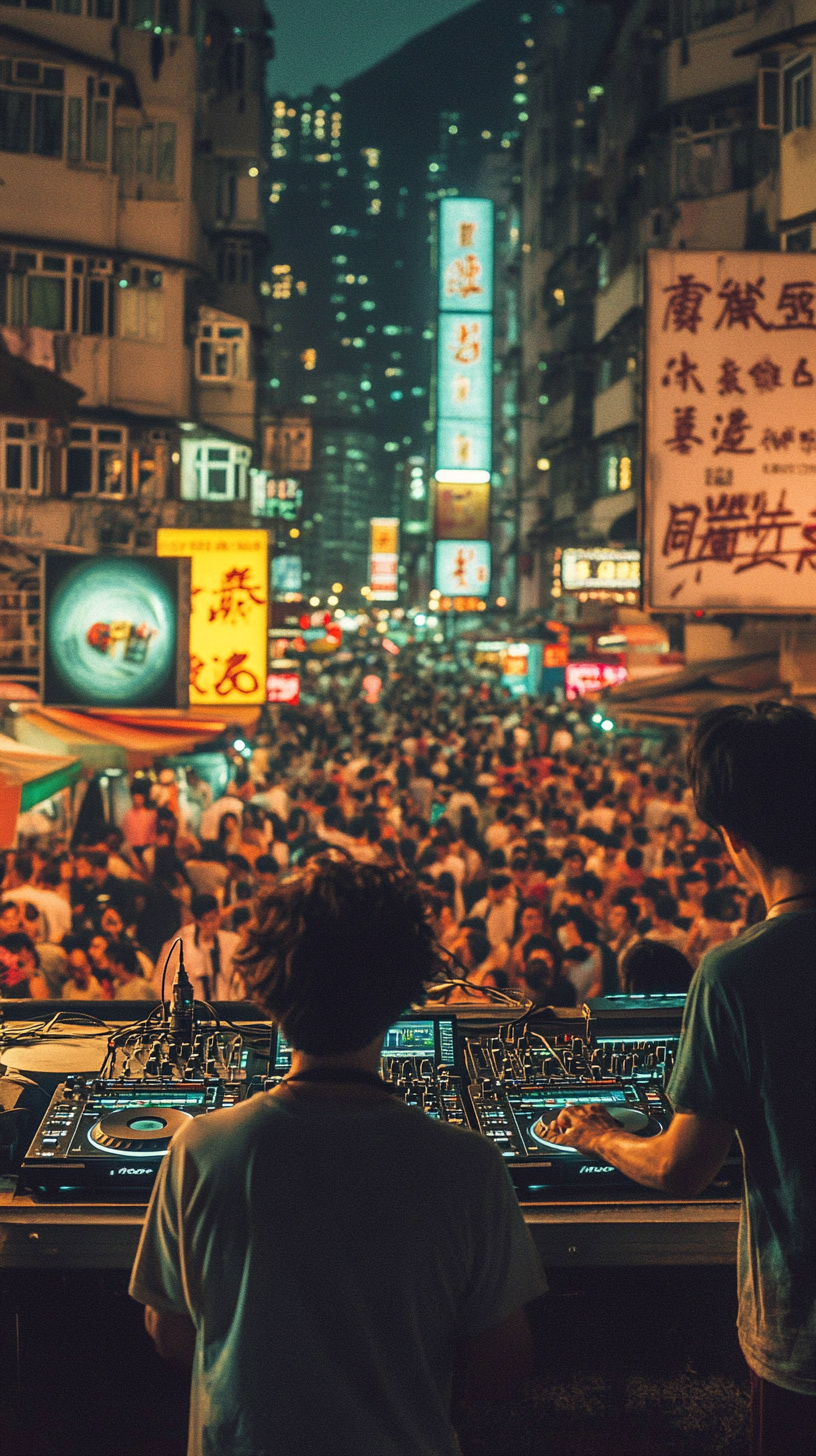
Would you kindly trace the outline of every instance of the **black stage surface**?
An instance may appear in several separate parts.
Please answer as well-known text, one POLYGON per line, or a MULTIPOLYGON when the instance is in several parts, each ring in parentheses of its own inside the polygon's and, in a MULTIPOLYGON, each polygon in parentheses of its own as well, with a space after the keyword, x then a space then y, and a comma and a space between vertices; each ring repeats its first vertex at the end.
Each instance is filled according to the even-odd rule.
MULTIPOLYGON (((734 1267, 689 1267, 560 1269, 551 1274, 552 1294, 534 1309, 538 1374, 520 1396, 507 1406, 485 1406, 461 1412, 459 1422, 464 1456, 658 1456, 745 1456, 747 1449, 747 1376, 737 1345, 734 1267)), ((4 1456, 185 1456, 186 1386, 184 1378, 158 1360, 142 1328, 141 1309, 128 1299, 124 1270, 0 1270, 0 1450, 4 1456)))

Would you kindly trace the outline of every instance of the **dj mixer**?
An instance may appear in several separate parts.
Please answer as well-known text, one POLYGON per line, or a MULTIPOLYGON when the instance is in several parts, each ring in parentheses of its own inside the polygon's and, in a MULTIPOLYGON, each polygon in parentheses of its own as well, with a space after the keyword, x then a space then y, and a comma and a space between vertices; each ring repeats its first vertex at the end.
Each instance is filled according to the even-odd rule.
MULTIPOLYGON (((623 1128, 647 1139, 667 1129, 674 1113, 665 1092, 679 1040, 683 998, 620 998, 594 1002, 584 1014, 548 1011, 501 1017, 489 1010, 456 1018, 446 1008, 406 1013, 385 1035, 380 1072, 389 1090, 433 1118, 478 1131, 500 1150, 521 1203, 525 1205, 579 1199, 608 1201, 655 1197, 602 1160, 549 1141, 548 1126, 569 1104, 601 1104, 623 1128)), ((191 1119, 276 1088, 291 1066, 291 1047, 269 1024, 246 1019, 235 1025, 192 998, 192 989, 182 983, 169 1007, 158 1006, 144 1019, 111 1033, 100 1070, 67 1075, 59 1081, 43 1121, 21 1165, 22 1186, 42 1196, 87 1199, 116 1196, 145 1201, 173 1134, 191 1119)), ((741 1162, 737 1148, 703 1197, 737 1196, 741 1179, 741 1162)))

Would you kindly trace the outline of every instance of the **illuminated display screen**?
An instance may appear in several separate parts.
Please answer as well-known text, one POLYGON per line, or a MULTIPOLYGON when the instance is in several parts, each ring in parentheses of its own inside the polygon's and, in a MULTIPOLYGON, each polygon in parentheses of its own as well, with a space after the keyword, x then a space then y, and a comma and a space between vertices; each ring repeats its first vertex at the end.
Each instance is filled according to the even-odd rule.
MULTIPOLYGON (((386 1033, 382 1052, 383 1058, 400 1056, 407 1057, 427 1057, 436 1065, 454 1066, 455 1060, 455 1023, 453 1018, 430 1018, 419 1020, 407 1019, 398 1021, 386 1033)), ((291 1065, 291 1047, 279 1031, 275 1063, 275 1072, 279 1073, 287 1071, 291 1065)))
MULTIPOLYGON (((436 471, 456 471, 461 485, 475 471, 487 482, 491 471, 493 255, 493 203, 486 198, 447 197, 441 200, 439 216, 439 285, 436 471)), ((443 534, 454 535, 450 528, 443 534)))
POLYGON ((564 548, 561 557, 561 584, 564 591, 579 591, 600 589, 615 590, 639 590, 641 583, 641 553, 638 549, 592 548, 564 548))
POLYGON ((437 541, 435 549, 435 587, 444 596, 472 596, 478 598, 486 597, 489 592, 491 551, 490 543, 486 541, 437 541))
POLYGON ((86 558, 68 554, 46 553, 43 702, 54 704, 163 708, 187 706, 189 668, 186 661, 188 641, 189 568, 185 561, 114 557, 86 558))

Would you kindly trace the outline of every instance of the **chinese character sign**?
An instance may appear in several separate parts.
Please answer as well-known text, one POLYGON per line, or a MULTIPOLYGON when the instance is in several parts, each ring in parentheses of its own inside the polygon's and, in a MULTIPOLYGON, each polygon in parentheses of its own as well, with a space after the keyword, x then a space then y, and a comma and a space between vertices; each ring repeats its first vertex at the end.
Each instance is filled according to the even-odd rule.
POLYGON ((372 518, 370 524, 370 599, 376 601, 395 601, 398 596, 399 530, 399 518, 372 518))
POLYGON ((663 610, 718 608, 733 610, 812 612, 816 594, 816 332, 816 261, 810 254, 654 252, 648 256, 647 430, 646 445, 646 560, 650 606, 663 610))
POLYGON ((469 473, 478 472, 477 479, 489 481, 492 464, 492 395, 493 203, 485 198, 442 198, 439 217, 439 304, 438 327, 436 471, 466 481, 469 473))
POLYGON ((190 665, 190 704, 197 705, 259 704, 265 700, 267 665, 268 538, 265 531, 160 529, 157 534, 157 555, 191 558, 190 665))
POLYGON ((457 597, 470 596, 483 599, 488 594, 490 582, 490 544, 486 541, 437 541, 435 549, 435 587, 444 596, 457 597))
POLYGON ((493 203, 487 199, 479 198, 450 197, 441 199, 439 217, 439 311, 465 311, 475 313, 491 313, 493 305, 493 203))
POLYGON ((437 378, 437 470, 490 472, 492 461, 491 436, 492 400, 492 319, 489 315, 441 314, 439 318, 437 378))

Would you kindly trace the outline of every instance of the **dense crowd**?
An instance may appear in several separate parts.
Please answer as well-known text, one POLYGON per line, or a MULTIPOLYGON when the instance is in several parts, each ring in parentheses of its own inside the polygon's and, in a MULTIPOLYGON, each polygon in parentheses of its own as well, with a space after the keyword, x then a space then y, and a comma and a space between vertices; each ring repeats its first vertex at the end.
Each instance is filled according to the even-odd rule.
POLYGON ((392 675, 376 703, 342 680, 306 707, 275 710, 245 754, 229 753, 231 780, 218 798, 201 772, 167 765, 134 776, 122 822, 67 846, 37 840, 7 856, 0 900, 0 996, 77 1000, 148 999, 160 994, 167 953, 178 935, 183 941, 186 967, 202 999, 239 999, 244 990, 235 957, 247 933, 255 898, 282 873, 317 853, 346 854, 363 863, 393 864, 413 874, 424 891, 440 952, 438 997, 514 995, 539 1005, 572 1006, 599 995, 685 990, 704 952, 763 916, 761 902, 741 883, 718 838, 696 819, 676 737, 669 745, 606 734, 591 723, 591 712, 511 698, 485 683, 456 683, 427 671, 392 675))

